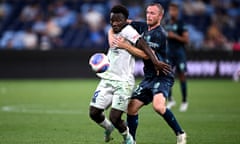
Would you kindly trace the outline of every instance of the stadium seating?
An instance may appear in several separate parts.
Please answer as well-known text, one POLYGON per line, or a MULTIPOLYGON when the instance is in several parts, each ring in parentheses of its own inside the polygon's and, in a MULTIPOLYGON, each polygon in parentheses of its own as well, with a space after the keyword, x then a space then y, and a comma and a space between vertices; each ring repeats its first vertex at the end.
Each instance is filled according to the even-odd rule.
MULTIPOLYGON (((112 6, 118 3, 121 3, 127 6, 130 12, 130 18, 136 20, 144 20, 144 6, 155 0, 141 0, 141 2, 137 1, 117 0, 108 1, 102 0, 53 0, 49 1, 43 0, 27 0, 23 1, 15 0, 5 0, 0 3, 0 20, 2 21, 0 24, 0 49, 44 49, 72 49, 95 48, 103 48, 107 47, 106 36, 109 25, 109 11, 112 6), (38 40, 34 40, 36 36, 38 40)), ((195 35, 190 38, 192 48, 197 50, 203 48, 208 49, 208 46, 205 42, 208 38, 207 34, 212 22, 217 21, 218 23, 217 27, 226 39, 226 43, 238 43, 240 36, 240 31, 237 27, 240 22, 240 2, 236 0, 215 1, 207 0, 183 0, 173 0, 179 4, 181 11, 181 16, 190 27, 190 34, 195 35)), ((156 0, 163 4, 165 8, 167 4, 165 0, 156 0)))

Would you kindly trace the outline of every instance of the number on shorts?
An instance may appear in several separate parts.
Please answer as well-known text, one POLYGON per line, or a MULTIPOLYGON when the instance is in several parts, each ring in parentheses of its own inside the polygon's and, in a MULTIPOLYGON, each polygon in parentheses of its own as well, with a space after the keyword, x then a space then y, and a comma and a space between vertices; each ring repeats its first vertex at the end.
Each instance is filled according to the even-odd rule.
POLYGON ((100 90, 97 91, 96 90, 92 98, 92 102, 95 103, 96 101, 97 96, 98 97, 100 90))
POLYGON ((139 95, 140 95, 143 88, 142 87, 138 85, 135 91, 136 94, 139 95))

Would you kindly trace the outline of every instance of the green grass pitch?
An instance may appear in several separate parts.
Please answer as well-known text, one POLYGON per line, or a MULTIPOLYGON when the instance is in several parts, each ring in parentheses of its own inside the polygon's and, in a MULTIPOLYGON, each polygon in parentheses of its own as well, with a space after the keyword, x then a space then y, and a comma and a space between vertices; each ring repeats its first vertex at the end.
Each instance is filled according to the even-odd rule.
MULTIPOLYGON (((103 129, 99 127, 88 118, 88 110, 89 102, 98 82, 98 79, 77 79, 75 80, 0 80, 0 144, 103 144, 103 129)), ((173 110, 178 120, 184 129, 188 134, 188 144, 240 144, 240 84, 229 80, 189 80, 189 98, 190 102, 189 109, 186 113, 182 113, 178 112, 178 105, 173 110)), ((137 139, 137 144, 174 144, 176 139, 173 133, 162 118, 153 111, 151 105, 143 108, 140 113, 140 118, 137 139)), ((179 105, 180 97, 179 85, 176 81, 173 93, 179 105)), ((121 144, 122 138, 115 130, 113 134, 114 140, 109 144, 121 144)))

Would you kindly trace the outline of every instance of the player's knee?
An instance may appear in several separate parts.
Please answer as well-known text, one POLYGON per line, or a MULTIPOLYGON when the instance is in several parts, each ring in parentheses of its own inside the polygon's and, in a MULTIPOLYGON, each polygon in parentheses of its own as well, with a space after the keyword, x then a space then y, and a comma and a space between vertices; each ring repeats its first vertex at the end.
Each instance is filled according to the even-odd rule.
POLYGON ((155 95, 153 101, 153 109, 158 113, 162 115, 165 113, 166 109, 166 105, 165 104, 166 100, 162 93, 155 95))
POLYGON ((137 103, 133 100, 134 101, 130 101, 130 104, 129 102, 127 111, 128 115, 137 115, 138 113, 139 108, 144 104, 141 104, 141 105, 137 103))
POLYGON ((138 114, 138 110, 136 109, 130 109, 132 108, 128 109, 128 110, 127 114, 130 115, 137 115, 138 114))
POLYGON ((139 112, 137 110, 130 106, 128 106, 128 110, 127 111, 128 115, 135 115, 139 112))
POLYGON ((166 106, 161 104, 157 104, 159 105, 153 105, 154 110, 158 113, 162 115, 166 112, 166 106))
POLYGON ((97 109, 93 107, 90 107, 89 114, 90 118, 95 121, 98 121, 99 117, 101 117, 102 113, 102 110, 97 109))
POLYGON ((96 120, 97 116, 98 118, 98 113, 94 112, 96 111, 91 111, 90 109, 89 113, 89 117, 93 120, 96 120))

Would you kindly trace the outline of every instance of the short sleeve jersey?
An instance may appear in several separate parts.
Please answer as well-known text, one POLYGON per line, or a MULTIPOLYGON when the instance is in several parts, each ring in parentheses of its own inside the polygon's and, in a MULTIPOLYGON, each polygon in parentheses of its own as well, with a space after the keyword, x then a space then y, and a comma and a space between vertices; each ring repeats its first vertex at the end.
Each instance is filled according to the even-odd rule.
MULTIPOLYGON (((169 23, 171 22, 167 21, 165 27, 167 31, 171 31, 178 35, 181 35, 182 36, 184 32, 188 31, 187 30, 187 27, 183 22, 182 20, 179 20, 174 23, 169 23)), ((168 38, 168 44, 170 52, 179 50, 180 49, 184 49, 185 44, 184 43, 177 40, 176 39, 168 38)))
MULTIPOLYGON (((126 81, 131 83, 134 84, 134 75, 135 59, 127 50, 118 48, 116 47, 110 47, 107 55, 109 59, 110 63, 110 65, 109 69, 105 72, 103 73, 99 73, 98 76, 104 79, 114 80, 121 81, 126 81)), ((131 25, 127 25, 118 33, 114 35, 116 36, 120 36, 124 38, 130 42, 130 43, 135 44, 140 37, 140 35, 131 25)))

